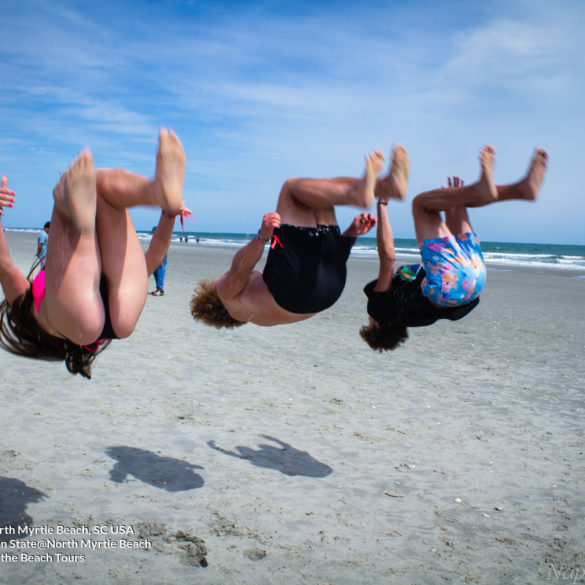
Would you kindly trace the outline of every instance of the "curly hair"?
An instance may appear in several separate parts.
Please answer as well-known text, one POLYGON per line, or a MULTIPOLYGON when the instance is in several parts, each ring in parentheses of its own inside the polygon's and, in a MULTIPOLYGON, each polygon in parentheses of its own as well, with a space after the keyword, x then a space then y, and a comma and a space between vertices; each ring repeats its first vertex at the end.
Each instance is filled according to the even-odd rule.
POLYGON ((24 294, 18 297, 10 304, 4 299, 0 304, 0 346, 11 353, 25 357, 40 359, 48 361, 64 361, 69 373, 78 374, 86 378, 91 379, 91 367, 97 355, 109 345, 110 341, 101 343, 97 351, 91 351, 66 339, 53 336, 43 330, 34 315, 34 302, 30 287, 24 294))
POLYGON ((408 337, 408 332, 405 326, 394 327, 381 325, 378 327, 364 325, 360 330, 360 335, 373 350, 377 350, 381 353, 383 351, 389 351, 394 349, 406 341, 408 337))
POLYGON ((215 288, 215 279, 207 279, 199 282, 190 302, 191 313, 195 320, 201 321, 205 324, 219 329, 226 328, 230 329, 244 325, 246 322, 238 321, 232 317, 222 303, 215 288))

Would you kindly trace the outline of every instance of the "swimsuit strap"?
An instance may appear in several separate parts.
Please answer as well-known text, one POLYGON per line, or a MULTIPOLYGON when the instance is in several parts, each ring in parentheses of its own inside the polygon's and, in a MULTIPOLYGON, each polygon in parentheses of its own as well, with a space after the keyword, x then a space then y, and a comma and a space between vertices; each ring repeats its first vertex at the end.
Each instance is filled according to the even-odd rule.
POLYGON ((45 297, 45 270, 41 270, 34 278, 31 284, 31 290, 36 310, 38 315, 40 310, 40 306, 45 297))
POLYGON ((91 344, 87 345, 83 345, 83 348, 92 353, 97 353, 99 349, 101 343, 109 341, 111 341, 111 339, 103 338, 104 339, 99 339, 94 342, 91 344))

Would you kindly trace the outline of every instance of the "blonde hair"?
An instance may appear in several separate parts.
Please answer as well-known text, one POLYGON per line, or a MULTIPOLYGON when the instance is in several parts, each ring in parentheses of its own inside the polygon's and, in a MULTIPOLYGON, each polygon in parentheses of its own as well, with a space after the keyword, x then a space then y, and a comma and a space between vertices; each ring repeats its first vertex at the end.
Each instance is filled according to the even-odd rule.
POLYGON ((190 302, 191 313, 195 319, 203 322, 204 324, 218 328, 232 328, 242 326, 246 322, 238 321, 232 317, 222 303, 216 290, 214 279, 207 279, 199 282, 190 302))

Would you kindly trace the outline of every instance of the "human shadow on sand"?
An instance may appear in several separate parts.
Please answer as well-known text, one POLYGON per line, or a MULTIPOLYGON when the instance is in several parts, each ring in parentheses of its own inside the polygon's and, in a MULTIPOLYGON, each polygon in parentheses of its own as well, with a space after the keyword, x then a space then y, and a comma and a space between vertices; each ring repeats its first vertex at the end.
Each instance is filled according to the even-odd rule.
POLYGON ((257 445, 260 449, 256 450, 245 446, 236 446, 235 451, 222 448, 216 445, 215 441, 207 441, 208 447, 230 456, 249 461, 255 466, 273 469, 290 476, 300 475, 309 477, 322 478, 331 474, 332 470, 329 466, 313 458, 309 453, 297 449, 288 444, 273 437, 265 435, 260 436, 279 445, 280 447, 264 444, 257 445))
POLYGON ((200 488, 205 484, 203 478, 192 470, 204 468, 178 459, 158 455, 152 452, 127 446, 114 446, 106 449, 106 454, 117 462, 110 472, 110 479, 116 483, 123 483, 130 474, 142 482, 170 492, 185 491, 200 488))
POLYGON ((6 477, 0 477, 0 542, 6 542, 12 539, 24 538, 29 535, 26 529, 33 526, 33 519, 26 512, 27 504, 41 501, 46 495, 40 491, 30 487, 18 479, 6 477))

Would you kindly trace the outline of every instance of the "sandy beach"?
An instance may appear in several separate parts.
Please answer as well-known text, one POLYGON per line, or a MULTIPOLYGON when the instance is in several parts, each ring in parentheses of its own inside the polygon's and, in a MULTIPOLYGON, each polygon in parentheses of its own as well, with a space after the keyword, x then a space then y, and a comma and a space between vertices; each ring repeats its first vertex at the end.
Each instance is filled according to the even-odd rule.
MULTIPOLYGON (((0 585, 121 584, 308 585, 585 583, 585 311, 585 277, 571 271, 488 269, 488 283, 478 308, 462 321, 411 330, 407 344, 392 353, 373 353, 357 333, 367 320, 362 287, 377 274, 375 260, 350 259, 347 287, 336 306, 306 322, 268 329, 249 325, 234 331, 219 331, 194 322, 187 303, 198 280, 224 272, 235 250, 176 245, 170 249, 164 297, 150 297, 133 337, 115 343, 96 360, 91 381, 69 375, 64 365, 30 360, 0 352, 0 428, 0 585)), ((34 256, 36 234, 6 232, 13 259, 26 272, 34 256)))

